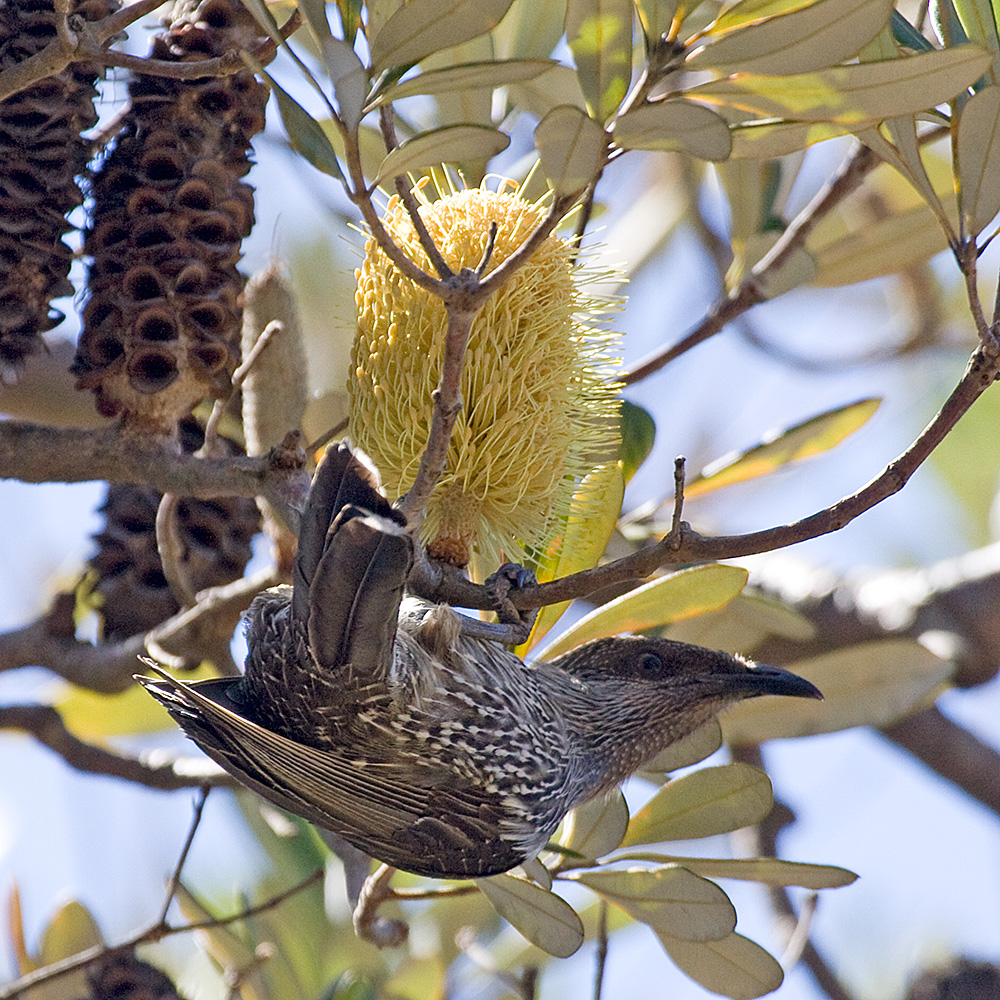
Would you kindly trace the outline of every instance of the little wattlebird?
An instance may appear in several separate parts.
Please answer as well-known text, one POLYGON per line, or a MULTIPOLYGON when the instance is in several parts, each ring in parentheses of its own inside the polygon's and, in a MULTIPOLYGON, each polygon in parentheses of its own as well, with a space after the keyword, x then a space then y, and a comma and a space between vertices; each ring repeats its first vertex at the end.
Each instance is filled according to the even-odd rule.
POLYGON ((549 662, 525 663, 499 643, 462 634, 461 617, 449 608, 402 599, 415 545, 403 520, 378 491, 377 478, 359 453, 342 444, 331 448, 318 468, 303 516, 293 584, 266 592, 254 601, 248 613, 248 653, 243 678, 182 683, 165 675, 140 680, 208 755, 263 797, 345 838, 358 849, 395 867, 429 877, 478 877, 504 872, 540 852, 568 810, 621 782, 662 749, 693 731, 726 704, 764 694, 822 697, 812 684, 789 672, 683 643, 637 636, 597 639, 549 662))

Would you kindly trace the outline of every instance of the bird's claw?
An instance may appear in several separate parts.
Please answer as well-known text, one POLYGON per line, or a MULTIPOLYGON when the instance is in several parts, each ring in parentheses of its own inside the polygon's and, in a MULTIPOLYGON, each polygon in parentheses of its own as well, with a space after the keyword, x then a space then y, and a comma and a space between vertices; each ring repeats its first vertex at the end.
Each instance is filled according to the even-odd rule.
POLYGON ((534 572, 526 567, 513 563, 505 563, 485 581, 485 586, 493 598, 500 625, 508 627, 511 638, 500 640, 516 644, 524 642, 530 633, 538 613, 537 608, 522 611, 515 607, 509 597, 511 591, 535 584, 536 580, 534 572))

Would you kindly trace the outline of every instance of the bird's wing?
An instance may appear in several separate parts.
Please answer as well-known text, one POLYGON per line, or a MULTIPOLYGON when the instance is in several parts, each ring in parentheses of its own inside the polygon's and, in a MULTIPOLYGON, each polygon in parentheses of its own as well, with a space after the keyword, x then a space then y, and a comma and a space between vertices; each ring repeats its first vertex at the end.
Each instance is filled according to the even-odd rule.
POLYGON ((210 757, 268 800, 339 835, 372 856, 402 869, 433 877, 479 877, 510 870, 530 853, 524 842, 532 839, 532 831, 505 812, 500 802, 495 807, 483 803, 483 793, 458 776, 419 767, 357 761, 340 752, 312 747, 279 735, 243 717, 224 693, 232 681, 180 682, 157 670, 160 679, 138 678, 166 708, 187 733, 210 757))
POLYGON ((381 492, 378 475, 364 454, 342 442, 335 446, 330 446, 317 468, 300 525, 298 551, 294 574, 293 612, 302 622, 308 619, 311 585, 328 543, 328 533, 339 511, 345 506, 353 505, 373 514, 404 524, 406 519, 393 509, 381 492))
POLYGON ((329 531, 326 546, 312 579, 307 622, 310 650, 320 670, 331 674, 350 663, 360 682, 368 683, 386 678, 391 667, 399 608, 413 557, 413 542, 407 532, 395 522, 348 505, 341 510, 329 531))

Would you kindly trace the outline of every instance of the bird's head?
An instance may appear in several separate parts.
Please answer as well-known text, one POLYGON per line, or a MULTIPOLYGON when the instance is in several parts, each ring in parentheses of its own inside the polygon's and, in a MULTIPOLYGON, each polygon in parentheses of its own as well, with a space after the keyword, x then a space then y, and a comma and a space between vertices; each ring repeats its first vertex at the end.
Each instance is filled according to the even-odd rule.
POLYGON ((806 679, 781 668, 754 664, 745 658, 676 641, 635 636, 606 638, 592 641, 549 662, 545 668, 559 671, 568 682, 565 686, 568 713, 585 747, 595 749, 604 760, 608 778, 620 780, 660 751, 690 733, 726 706, 743 699, 765 695, 822 698, 821 692, 806 679))

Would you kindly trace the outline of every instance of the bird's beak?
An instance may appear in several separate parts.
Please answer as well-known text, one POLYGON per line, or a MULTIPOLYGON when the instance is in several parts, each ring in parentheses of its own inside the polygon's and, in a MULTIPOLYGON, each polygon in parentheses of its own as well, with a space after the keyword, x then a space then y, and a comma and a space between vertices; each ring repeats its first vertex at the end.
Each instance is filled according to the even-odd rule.
POLYGON ((766 665, 756 665, 737 675, 726 676, 727 685, 732 689, 737 689, 745 697, 753 697, 761 695, 779 695, 818 699, 822 700, 823 695, 815 685, 798 675, 783 669, 766 665))

